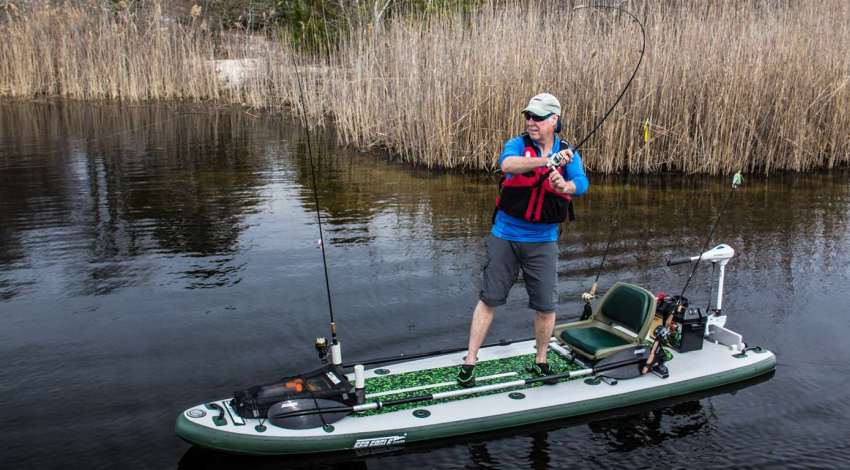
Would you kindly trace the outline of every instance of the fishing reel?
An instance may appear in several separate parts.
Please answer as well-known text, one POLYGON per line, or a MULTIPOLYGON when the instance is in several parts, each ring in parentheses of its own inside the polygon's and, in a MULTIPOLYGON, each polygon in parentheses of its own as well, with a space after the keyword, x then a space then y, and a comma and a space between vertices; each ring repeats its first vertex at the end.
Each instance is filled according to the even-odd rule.
POLYGON ((674 319, 677 313, 681 313, 687 309, 689 304, 688 299, 682 296, 674 296, 670 297, 662 292, 657 295, 656 313, 661 319, 661 324, 654 329, 653 336, 660 342, 669 345, 674 338, 677 330, 677 325, 674 319))
POLYGON ((668 296, 662 292, 656 296, 657 305, 656 303, 656 314, 660 316, 662 320, 662 325, 669 323, 669 320, 676 311, 682 311, 688 308, 689 304, 688 299, 682 296, 668 296))
POLYGON ((568 159, 559 152, 554 154, 549 157, 546 165, 548 168, 553 170, 565 163, 568 159))
POLYGON ((317 351, 320 361, 324 364, 328 362, 328 351, 329 349, 327 339, 324 337, 317 337, 315 340, 314 345, 317 351))

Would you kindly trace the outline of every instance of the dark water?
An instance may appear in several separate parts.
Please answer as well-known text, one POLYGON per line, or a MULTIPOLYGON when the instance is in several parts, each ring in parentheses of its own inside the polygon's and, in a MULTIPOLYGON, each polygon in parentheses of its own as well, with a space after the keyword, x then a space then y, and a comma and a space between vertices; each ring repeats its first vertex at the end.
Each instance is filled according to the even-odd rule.
MULTIPOLYGON (((198 402, 229 395, 233 390, 315 365, 312 338, 327 334, 327 306, 304 134, 292 122, 229 109, 0 102, 0 428, 1 468, 237 468, 334 467, 379 468, 794 467, 845 467, 850 459, 850 394, 846 387, 850 354, 848 222, 850 215, 850 173, 749 178, 726 211, 714 237, 738 250, 727 272, 725 308, 730 327, 743 333, 747 342, 768 347, 779 355, 776 374, 766 381, 624 412, 426 444, 387 454, 263 459, 225 456, 192 448, 173 435, 177 413, 198 402)), ((316 136, 320 197, 335 312, 347 360, 464 345, 471 308, 475 304, 484 237, 489 227, 494 184, 492 178, 411 170, 380 157, 335 147, 332 135, 316 136)), ((574 319, 580 312, 579 294, 590 286, 610 231, 616 234, 600 282, 603 288, 620 279, 679 293, 687 270, 662 266, 665 255, 697 254, 728 191, 726 178, 602 178, 591 174, 592 191, 577 204, 579 220, 561 233, 559 319, 574 319)), ((498 315, 489 339, 530 336, 532 319, 521 287, 498 315)), ((707 303, 710 269, 700 271, 688 291, 693 304, 707 303)))

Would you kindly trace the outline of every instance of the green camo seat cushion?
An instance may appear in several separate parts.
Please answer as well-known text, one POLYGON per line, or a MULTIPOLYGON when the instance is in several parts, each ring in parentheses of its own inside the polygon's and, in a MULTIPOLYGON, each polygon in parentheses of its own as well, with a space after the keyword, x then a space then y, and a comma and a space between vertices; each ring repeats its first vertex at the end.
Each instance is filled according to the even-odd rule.
POLYGON ((602 329, 593 327, 586 328, 567 328, 561 334, 561 338, 569 345, 574 345, 580 349, 594 355, 599 351, 603 349, 632 344, 621 337, 602 329))

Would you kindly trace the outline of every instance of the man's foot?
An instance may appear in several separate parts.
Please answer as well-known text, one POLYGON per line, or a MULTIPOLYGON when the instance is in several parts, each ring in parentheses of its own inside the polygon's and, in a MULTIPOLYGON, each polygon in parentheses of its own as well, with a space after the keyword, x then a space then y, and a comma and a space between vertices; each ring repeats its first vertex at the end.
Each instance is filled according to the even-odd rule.
POLYGON ((461 366, 461 367, 457 375, 457 383, 462 387, 467 388, 475 386, 475 365, 469 365, 465 364, 461 366))
POLYGON ((652 366, 651 370, 654 374, 664 379, 669 378, 669 373, 668 368, 664 365, 660 363, 656 363, 652 366))
MULTIPOLYGON (((537 377, 546 376, 552 373, 548 363, 535 363, 531 365, 526 367, 526 371, 537 377)), ((559 379, 548 379, 542 382, 545 384, 551 385, 557 383, 559 379)))

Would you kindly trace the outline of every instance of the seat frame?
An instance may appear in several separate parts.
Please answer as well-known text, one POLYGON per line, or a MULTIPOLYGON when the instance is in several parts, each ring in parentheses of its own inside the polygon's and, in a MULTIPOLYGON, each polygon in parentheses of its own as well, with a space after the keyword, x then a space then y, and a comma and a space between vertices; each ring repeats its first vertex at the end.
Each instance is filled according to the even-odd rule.
POLYGON ((656 298, 651 292, 637 285, 617 281, 605 294, 593 309, 593 313, 589 319, 562 324, 555 327, 553 334, 559 343, 566 346, 571 350, 587 359, 595 362, 611 355, 619 351, 643 344, 654 319, 656 307, 656 298), (627 287, 641 291, 651 299, 643 323, 638 331, 634 331, 629 327, 609 318, 602 313, 602 308, 615 292, 621 287, 627 287), (563 332, 568 329, 580 329, 583 328, 597 328, 616 336, 623 340, 624 344, 616 346, 598 349, 595 353, 584 349, 580 346, 565 341, 562 337, 563 332))

